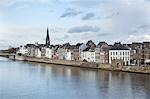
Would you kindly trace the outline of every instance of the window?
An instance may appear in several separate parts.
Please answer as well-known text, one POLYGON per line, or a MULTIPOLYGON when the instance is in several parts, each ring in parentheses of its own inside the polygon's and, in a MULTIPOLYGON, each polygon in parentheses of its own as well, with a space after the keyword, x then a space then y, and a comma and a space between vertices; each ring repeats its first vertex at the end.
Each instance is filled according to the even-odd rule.
POLYGON ((117 51, 116 54, 117 56, 117 51))
POLYGON ((122 55, 121 51, 120 54, 121 55, 122 55))
POLYGON ((113 52, 113 55, 115 55, 115 52, 113 52))

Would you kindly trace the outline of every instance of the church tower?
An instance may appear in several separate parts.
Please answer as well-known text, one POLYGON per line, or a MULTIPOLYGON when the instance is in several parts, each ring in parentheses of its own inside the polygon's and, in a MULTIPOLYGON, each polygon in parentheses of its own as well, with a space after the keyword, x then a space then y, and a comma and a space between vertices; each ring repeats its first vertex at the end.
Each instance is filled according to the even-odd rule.
POLYGON ((46 40, 46 46, 50 46, 50 42, 49 33, 48 27, 47 29, 47 33, 46 40))

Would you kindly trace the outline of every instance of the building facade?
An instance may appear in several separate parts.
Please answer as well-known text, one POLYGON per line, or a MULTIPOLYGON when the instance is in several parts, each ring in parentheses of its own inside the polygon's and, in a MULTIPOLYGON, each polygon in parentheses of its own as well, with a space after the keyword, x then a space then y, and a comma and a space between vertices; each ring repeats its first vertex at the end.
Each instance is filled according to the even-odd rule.
POLYGON ((83 61, 92 62, 96 62, 95 57, 95 51, 91 50, 89 46, 88 48, 87 48, 81 52, 81 60, 83 61))
POLYGON ((130 50, 120 43, 115 43, 112 47, 111 49, 110 47, 109 54, 109 64, 112 64, 112 61, 118 60, 117 61, 119 60, 124 62, 124 65, 130 65, 130 50))
POLYGON ((95 59, 97 63, 108 64, 109 62, 109 48, 110 48, 108 44, 105 42, 100 42, 95 49, 95 58, 97 59, 95 59))
POLYGON ((29 51, 25 46, 20 46, 19 51, 18 49, 17 54, 26 55, 30 52, 29 51))

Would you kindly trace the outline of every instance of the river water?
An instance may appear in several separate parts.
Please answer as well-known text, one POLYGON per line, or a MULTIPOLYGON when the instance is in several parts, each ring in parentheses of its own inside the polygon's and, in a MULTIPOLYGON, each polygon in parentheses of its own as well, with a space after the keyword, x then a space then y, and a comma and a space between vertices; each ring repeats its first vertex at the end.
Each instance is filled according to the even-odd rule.
POLYGON ((0 58, 0 99, 150 99, 150 75, 130 73, 114 72, 97 70, 91 69, 87 69, 74 67, 55 65, 45 64, 26 62, 12 61, 5 58, 0 58))

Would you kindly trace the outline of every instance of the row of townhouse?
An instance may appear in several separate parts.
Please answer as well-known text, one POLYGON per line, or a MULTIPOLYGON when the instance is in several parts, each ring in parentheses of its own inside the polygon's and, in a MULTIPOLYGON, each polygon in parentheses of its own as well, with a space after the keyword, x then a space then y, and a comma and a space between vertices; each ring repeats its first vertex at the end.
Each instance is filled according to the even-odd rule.
POLYGON ((131 64, 139 66, 144 65, 150 65, 150 42, 146 42, 140 43, 133 42, 132 44, 124 44, 124 46, 128 47, 130 50, 130 60, 131 64))
POLYGON ((100 63, 107 64, 113 64, 115 60, 116 61, 118 62, 119 61, 123 62, 124 65, 139 65, 137 66, 144 65, 149 65, 150 61, 150 44, 149 42, 137 43, 127 44, 115 43, 114 45, 110 45, 105 42, 101 42, 97 45, 92 41, 91 40, 86 43, 87 44, 81 43, 79 43, 75 45, 71 45, 68 43, 61 45, 53 45, 47 46, 44 44, 37 44, 39 43, 32 44, 28 44, 25 46, 21 46, 17 52, 18 53, 20 53, 29 57, 35 57, 42 58, 57 59, 68 60, 79 61, 83 61, 100 63))
POLYGON ((40 44, 36 43, 34 44, 28 44, 25 46, 20 46, 19 51, 18 49, 17 54, 19 54, 30 57, 45 58, 52 58, 52 55, 54 51, 49 47, 48 47, 43 44, 40 44))
POLYGON ((133 42, 132 44, 121 44, 120 42, 116 43, 113 45, 109 45, 105 42, 101 42, 96 46, 95 47, 94 42, 90 41, 90 42, 92 46, 90 46, 87 44, 85 45, 88 45, 87 49, 83 50, 82 51, 82 55, 81 60, 86 60, 92 62, 102 63, 107 64, 113 64, 115 60, 117 62, 119 61, 123 63, 125 65, 132 65, 141 66, 150 65, 150 42, 137 43, 133 42))
POLYGON ((68 43, 65 44, 61 46, 62 45, 57 45, 53 46, 55 45, 46 46, 45 44, 40 44, 36 43, 34 44, 28 44, 25 46, 20 46, 19 51, 18 49, 17 54, 19 54, 29 57, 44 58, 55 59, 70 60, 79 61, 79 46, 80 44, 75 45, 71 45, 68 43))
POLYGON ((109 46, 106 42, 101 42, 96 46, 94 42, 92 41, 88 41, 86 45, 85 47, 84 45, 84 49, 81 50, 81 60, 85 60, 89 62, 103 63, 108 64, 109 62, 109 53, 108 53, 110 48, 110 44, 109 46))
POLYGON ((124 54, 121 55, 123 56, 119 56, 119 54, 115 54, 122 52, 122 53, 126 53, 127 49, 123 50, 124 49, 117 49, 122 47, 119 46, 125 47, 119 43, 118 45, 114 44, 114 46, 111 46, 109 45, 105 42, 101 42, 96 46, 94 42, 90 40, 86 44, 80 43, 79 43, 76 45, 71 45, 68 43, 61 45, 63 46, 59 45, 53 46, 54 45, 48 46, 47 46, 44 44, 37 44, 39 43, 32 44, 28 44, 25 46, 21 46, 18 51, 17 53, 20 53, 29 57, 45 58, 54 59, 70 60, 77 61, 85 61, 90 62, 103 63, 107 64, 110 63, 111 65, 111 61, 117 59, 123 59, 126 64, 130 64, 130 62, 125 62, 131 60, 127 60, 126 61, 126 57, 128 57, 127 59, 130 59, 130 57, 126 56, 124 56, 124 54), (121 50, 123 51, 118 51, 121 50))
POLYGON ((106 64, 110 63, 111 65, 112 61, 120 59, 127 65, 131 63, 129 62, 130 60, 126 60, 125 61, 126 57, 128 57, 128 59, 130 59, 130 57, 126 56, 122 56, 125 54, 119 55, 118 53, 123 52, 121 53, 126 53, 127 50, 129 53, 129 49, 128 49, 120 43, 116 43, 112 46, 113 45, 109 45, 105 42, 101 42, 96 46, 94 42, 90 41, 88 41, 87 44, 83 44, 79 47, 81 47, 80 50, 80 60, 84 61, 93 62, 106 64), (123 58, 125 57, 125 59, 123 58), (117 53, 117 56, 116 54, 117 53))

